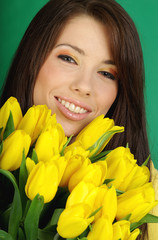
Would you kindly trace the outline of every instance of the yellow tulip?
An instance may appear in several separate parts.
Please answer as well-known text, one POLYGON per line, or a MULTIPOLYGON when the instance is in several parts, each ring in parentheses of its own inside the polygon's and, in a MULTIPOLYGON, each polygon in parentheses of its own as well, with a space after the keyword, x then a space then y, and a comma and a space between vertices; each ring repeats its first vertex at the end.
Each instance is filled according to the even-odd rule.
POLYGON ((147 183, 141 187, 136 188, 128 191, 118 196, 118 200, 117 202, 118 206, 117 210, 116 219, 119 220, 131 213, 130 222, 137 222, 145 216, 152 208, 158 204, 158 201, 155 201, 155 193, 152 183, 147 183))
POLYGON ((114 187, 109 188, 105 185, 99 186, 97 196, 95 201, 94 208, 97 209, 100 207, 102 207, 98 213, 96 213, 94 222, 95 221, 99 218, 102 217, 109 219, 112 223, 115 218, 117 210, 117 200, 116 191, 114 187))
POLYGON ((64 144, 66 143, 67 139, 67 137, 66 137, 63 129, 61 125, 62 124, 57 123, 56 116, 56 114, 53 114, 48 120, 47 124, 44 127, 42 131, 42 133, 45 132, 49 131, 52 135, 52 136, 54 139, 54 145, 56 140, 57 144, 56 142, 56 149, 54 146, 54 151, 55 149, 57 153, 61 152, 62 149, 64 144))
POLYGON ((150 173, 147 167, 143 166, 141 167, 136 164, 137 161, 134 159, 134 155, 131 153, 129 148, 119 147, 110 152, 107 156, 106 160, 108 169, 107 174, 107 179, 113 179, 115 180, 111 183, 118 189, 124 191, 137 187, 141 186, 148 182, 149 181, 150 173))
POLYGON ((140 230, 138 228, 136 229, 132 232, 130 232, 130 222, 125 220, 121 220, 123 221, 119 221, 113 224, 113 240, 119 240, 117 239, 126 240, 135 240, 140 233, 140 230))
POLYGON ((110 220, 102 217, 98 219, 92 226, 92 231, 90 231, 87 237, 87 240, 104 240, 102 239, 109 240, 113 240, 113 233, 112 224, 110 220))
POLYGON ((136 164, 132 170, 129 174, 129 175, 125 177, 125 182, 120 185, 119 188, 119 189, 124 191, 136 188, 142 186, 148 182, 149 182, 150 177, 150 173, 149 169, 145 166, 139 166, 136 164))
POLYGON ((43 128, 49 119, 51 115, 51 110, 48 109, 46 105, 36 105, 38 106, 33 106, 30 108, 28 110, 21 121, 18 127, 18 129, 22 129, 26 131, 31 137, 32 141, 33 144, 34 142, 37 138, 41 132, 43 128))
POLYGON ((138 228, 136 229, 132 232, 131 233, 128 239, 129 240, 136 240, 139 234, 140 234, 140 230, 138 228))
POLYGON ((12 97, 10 97, 4 104, 1 108, 0 111, 0 128, 4 127, 3 128, 3 133, 10 114, 10 110, 12 112, 14 124, 14 128, 16 129, 18 125, 22 118, 22 112, 19 104, 16 98, 12 97))
POLYGON ((31 171, 28 177, 27 182, 25 186, 25 192, 29 199, 33 200, 36 195, 38 194, 43 196, 44 198, 44 203, 50 202, 54 197, 57 191, 58 187, 59 180, 59 176, 58 167, 54 161, 52 162, 41 162, 37 163, 31 171))
POLYGON ((68 208, 64 209, 59 218, 57 226, 57 230, 60 236, 64 238, 74 238, 78 236, 83 232, 85 231, 89 224, 93 221, 94 217, 89 217, 90 215, 91 209, 88 204, 80 203, 68 208))
POLYGON ((76 171, 82 167, 86 167, 91 163, 89 159, 90 158, 87 158, 89 152, 84 150, 83 148, 78 146, 73 148, 72 149, 70 144, 69 149, 69 151, 66 151, 65 155, 65 159, 66 157, 68 163, 62 178, 60 184, 61 187, 65 187, 69 185, 68 184, 70 178, 76 171))
POLYGON ((19 168, 21 164, 23 152, 24 149, 25 155, 28 153, 31 141, 31 139, 29 135, 24 132, 26 131, 20 130, 16 130, 6 138, 3 143, 3 150, 0 157, 0 168, 11 171, 13 171, 19 168))
MULTIPOLYGON (((77 141, 78 141, 82 144, 83 148, 87 150, 90 147, 101 137, 107 132, 112 132, 114 131, 121 132, 125 129, 123 127, 115 126, 114 127, 114 122, 113 120, 108 118, 104 118, 104 115, 101 115, 96 118, 89 124, 77 135, 76 140, 77 141)), ((100 153, 104 148, 110 140, 114 133, 106 140, 106 141, 102 143, 102 146, 97 153, 100 153)), ((96 151, 99 147, 98 145, 90 152, 89 156, 92 156, 96 151)))
POLYGON ((27 157, 26 160, 26 166, 28 173, 29 175, 30 173, 35 166, 35 163, 31 158, 27 157))
POLYGON ((66 203, 66 208, 70 208, 75 205, 81 203, 88 204, 91 209, 91 213, 95 211, 97 209, 95 208, 94 207, 94 202, 95 202, 98 191, 98 187, 95 187, 93 184, 84 182, 85 181, 81 181, 72 191, 69 196, 66 203))
POLYGON ((48 130, 43 131, 38 138, 35 145, 35 150, 37 154, 39 162, 40 161, 48 161, 54 156, 59 154, 64 145, 66 141, 66 138, 64 132, 61 132, 60 129, 60 124, 59 127, 56 123, 56 125, 54 125, 48 130))
POLYGON ((107 167, 106 161, 99 161, 92 164, 90 164, 86 167, 84 167, 84 166, 77 170, 71 177, 69 181, 68 187, 70 192, 71 192, 74 187, 81 181, 83 180, 83 181, 91 183, 95 185, 96 186, 100 186, 104 181, 106 177, 107 167))
POLYGON ((57 184, 60 184, 61 180, 61 179, 63 176, 65 169, 67 165, 67 158, 66 160, 65 156, 55 155, 55 156, 51 158, 50 162, 51 162, 53 163, 54 161, 54 165, 55 163, 58 169, 58 176, 59 174, 58 179, 59 183, 57 184))

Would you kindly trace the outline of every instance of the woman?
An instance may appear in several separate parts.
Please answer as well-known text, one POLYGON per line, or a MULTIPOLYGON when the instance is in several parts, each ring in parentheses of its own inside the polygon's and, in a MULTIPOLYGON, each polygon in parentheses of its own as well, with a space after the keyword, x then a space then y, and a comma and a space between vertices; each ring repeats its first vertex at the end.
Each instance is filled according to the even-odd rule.
POLYGON ((149 152, 146 129, 143 89, 144 83, 144 71, 142 51, 138 34, 134 24, 129 16, 120 5, 113 0, 52 0, 47 3, 39 12, 32 21, 25 34, 16 53, 8 75, 1 99, 1 105, 11 96, 16 97, 20 103, 24 113, 33 104, 47 104, 52 109, 52 113, 56 113, 58 122, 61 123, 67 136, 73 134, 75 135, 94 118, 103 113, 108 117, 113 118, 116 125, 125 126, 125 132, 114 136, 107 146, 106 149, 112 149, 119 146, 124 146, 128 143, 131 150, 140 165, 148 157, 149 152))

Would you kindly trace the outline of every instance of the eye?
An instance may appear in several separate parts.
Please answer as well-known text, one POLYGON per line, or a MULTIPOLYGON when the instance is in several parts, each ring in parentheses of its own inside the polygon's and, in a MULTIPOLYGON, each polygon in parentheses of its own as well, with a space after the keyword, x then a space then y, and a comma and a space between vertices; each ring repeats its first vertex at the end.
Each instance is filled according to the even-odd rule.
POLYGON ((71 57, 67 55, 60 55, 57 57, 64 61, 69 63, 76 64, 78 63, 71 57))
POLYGON ((104 77, 109 79, 114 80, 116 79, 114 75, 109 72, 105 71, 99 71, 98 73, 102 75, 104 77))

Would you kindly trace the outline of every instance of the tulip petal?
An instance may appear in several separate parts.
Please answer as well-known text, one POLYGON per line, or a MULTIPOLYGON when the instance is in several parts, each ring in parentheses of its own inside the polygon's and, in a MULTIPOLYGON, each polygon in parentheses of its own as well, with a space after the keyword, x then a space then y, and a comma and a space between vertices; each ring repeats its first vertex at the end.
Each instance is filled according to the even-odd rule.
POLYGON ((61 236, 64 238, 73 238, 79 236, 82 232, 86 231, 85 230, 92 221, 93 221, 94 217, 88 218, 87 214, 89 213, 89 208, 87 205, 83 204, 78 204, 70 208, 66 208, 61 214, 58 221, 57 230, 60 236, 61 236))
POLYGON ((44 201, 45 203, 51 201, 54 197, 56 193, 58 187, 59 179, 59 174, 57 165, 55 163, 51 162, 43 163, 45 162, 39 162, 39 163, 35 165, 35 166, 30 173, 28 177, 27 182, 25 187, 25 191, 28 197, 28 198, 32 200, 37 194, 39 194, 44 197, 44 201))
POLYGON ((102 240, 104 239, 113 240, 113 233, 112 224, 108 219, 101 217, 103 218, 100 218, 96 221, 92 227, 92 231, 90 231, 87 237, 88 240, 102 240))

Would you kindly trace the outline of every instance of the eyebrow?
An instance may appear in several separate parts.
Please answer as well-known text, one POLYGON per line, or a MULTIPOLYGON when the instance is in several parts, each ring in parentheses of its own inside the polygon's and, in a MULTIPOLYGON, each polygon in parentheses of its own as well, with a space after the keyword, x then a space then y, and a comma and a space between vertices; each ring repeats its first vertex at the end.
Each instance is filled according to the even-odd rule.
POLYGON ((80 53, 80 54, 85 55, 85 52, 81 49, 73 45, 69 44, 65 44, 67 43, 63 44, 58 44, 55 48, 62 46, 66 46, 70 47, 80 53))
MULTIPOLYGON (((76 46, 70 44, 64 43, 62 44, 58 44, 55 48, 62 46, 67 46, 73 49, 79 53, 83 55, 85 55, 85 52, 81 49, 76 46)), ((114 61, 109 59, 110 60, 106 60, 102 62, 109 65, 115 65, 114 61)))

